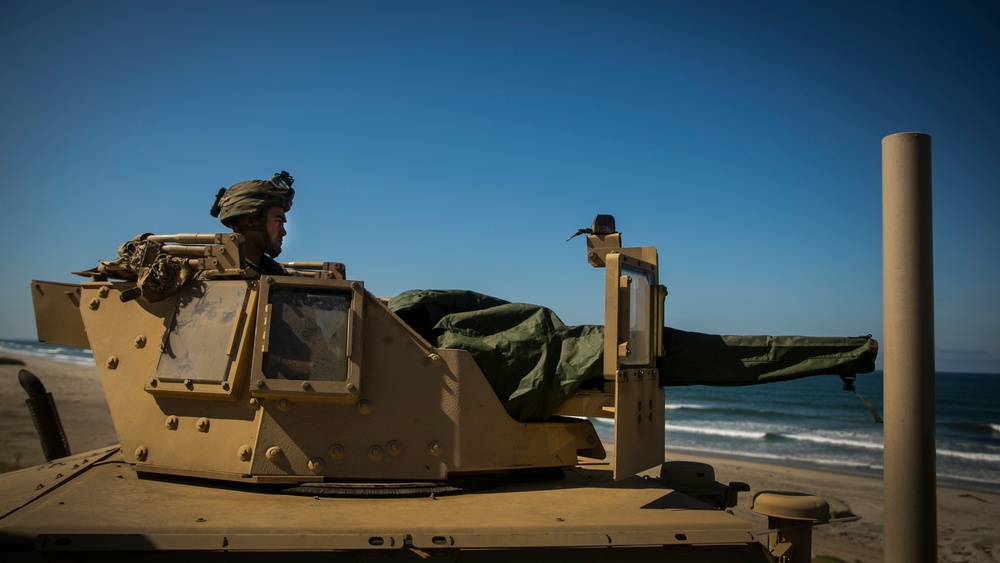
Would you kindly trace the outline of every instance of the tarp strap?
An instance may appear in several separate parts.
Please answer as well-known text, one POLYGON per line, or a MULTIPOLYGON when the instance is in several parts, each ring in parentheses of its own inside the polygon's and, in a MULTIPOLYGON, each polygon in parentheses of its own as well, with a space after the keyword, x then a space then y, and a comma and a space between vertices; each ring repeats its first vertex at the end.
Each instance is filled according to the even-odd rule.
POLYGON ((854 384, 856 378, 856 374, 841 374, 840 376, 844 384, 843 389, 852 393, 859 398, 868 409, 872 416, 875 423, 883 424, 883 420, 871 402, 856 392, 854 384))

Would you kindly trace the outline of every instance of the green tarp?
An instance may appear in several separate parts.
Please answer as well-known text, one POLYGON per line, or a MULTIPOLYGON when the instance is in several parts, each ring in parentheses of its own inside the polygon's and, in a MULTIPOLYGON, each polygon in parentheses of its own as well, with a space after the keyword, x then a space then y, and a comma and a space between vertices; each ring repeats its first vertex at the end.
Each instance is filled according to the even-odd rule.
MULTIPOLYGON (((566 326, 551 310, 539 306, 510 302, 469 291, 453 290, 416 290, 403 293, 389 301, 388 307, 435 347, 469 350, 511 416, 521 422, 546 420, 569 395, 582 386, 603 385, 603 326, 566 326)), ((666 327, 664 331, 665 356, 658 363, 661 386, 702 384, 731 386, 759 384, 824 374, 846 375, 872 372, 878 343, 870 337, 728 336, 688 332, 666 327)))

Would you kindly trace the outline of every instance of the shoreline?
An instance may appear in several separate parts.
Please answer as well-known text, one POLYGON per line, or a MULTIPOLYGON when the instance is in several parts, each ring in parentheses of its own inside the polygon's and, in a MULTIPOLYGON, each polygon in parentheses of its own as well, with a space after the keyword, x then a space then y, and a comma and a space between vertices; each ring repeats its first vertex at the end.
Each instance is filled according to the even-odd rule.
MULTIPOLYGON (((842 465, 829 465, 800 460, 775 459, 713 452, 703 452, 678 448, 672 448, 668 445, 665 449, 668 453, 691 458, 705 458, 734 463, 741 462, 753 463, 765 466, 785 466, 824 473, 841 474, 846 476, 870 479, 882 481, 884 476, 882 469, 842 465)), ((976 481, 938 475, 936 481, 937 487, 966 491, 972 493, 979 493, 1000 495, 1000 483, 976 481)))
MULTIPOLYGON (((881 476, 872 471, 811 465, 804 462, 759 459, 692 452, 667 448, 664 455, 668 461, 680 460, 707 463, 714 468, 716 481, 723 483, 747 482, 752 490, 740 494, 738 505, 732 509, 734 514, 753 523, 759 531, 767 530, 767 518, 750 511, 754 493, 770 490, 794 491, 814 494, 828 500, 833 518, 855 515, 862 517, 858 521, 816 526, 813 535, 813 557, 827 556, 826 561, 862 562, 883 562, 883 484, 881 476)), ((25 402, 26 395, 16 379, 19 369, 27 369, 39 377, 54 398, 72 452, 83 452, 114 444, 117 440, 96 367, 58 362, 29 355, 1 351, 0 357, 24 363, 0 363, 0 472, 46 463, 25 402)), ((937 489, 938 561, 985 563, 1000 559, 1000 492, 939 480, 937 489)), ((613 448, 606 443, 610 458, 613 448)))

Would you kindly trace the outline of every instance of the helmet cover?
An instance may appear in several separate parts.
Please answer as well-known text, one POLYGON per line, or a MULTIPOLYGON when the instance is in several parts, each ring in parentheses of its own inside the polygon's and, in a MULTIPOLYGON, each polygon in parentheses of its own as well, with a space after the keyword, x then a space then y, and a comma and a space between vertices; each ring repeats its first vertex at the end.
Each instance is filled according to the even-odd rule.
POLYGON ((293 179, 287 172, 283 171, 266 181, 260 180, 253 180, 237 183, 226 189, 220 188, 210 212, 213 217, 218 217, 225 227, 232 228, 236 220, 242 217, 263 215, 270 207, 277 206, 287 212, 291 208, 294 192, 292 188, 293 179))

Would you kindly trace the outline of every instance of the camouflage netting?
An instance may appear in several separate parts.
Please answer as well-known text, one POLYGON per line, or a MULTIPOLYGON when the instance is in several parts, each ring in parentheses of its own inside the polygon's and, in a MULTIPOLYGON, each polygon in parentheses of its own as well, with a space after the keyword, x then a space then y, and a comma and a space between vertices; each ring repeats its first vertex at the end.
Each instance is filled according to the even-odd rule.
MULTIPOLYGON (((551 310, 539 306, 510 302, 468 291, 413 290, 389 300, 389 308, 436 347, 469 350, 512 417, 522 422, 546 420, 569 395, 582 386, 592 385, 599 388, 603 381, 603 326, 565 326, 551 310)), ((728 336, 687 332, 666 327, 664 333, 665 355, 658 364, 661 386, 702 384, 720 386, 754 385, 817 375, 849 375, 873 372, 878 343, 870 337, 728 336)))

